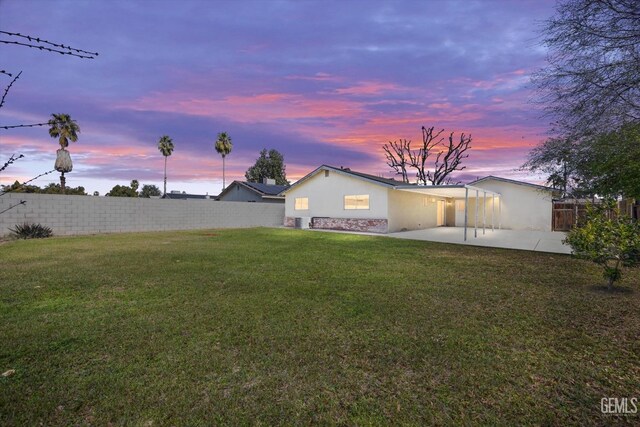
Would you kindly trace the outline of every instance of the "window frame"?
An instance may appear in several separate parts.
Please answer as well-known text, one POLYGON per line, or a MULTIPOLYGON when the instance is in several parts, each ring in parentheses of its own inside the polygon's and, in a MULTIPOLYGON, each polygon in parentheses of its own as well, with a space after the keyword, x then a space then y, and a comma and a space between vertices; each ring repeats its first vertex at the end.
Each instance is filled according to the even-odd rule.
POLYGON ((294 200, 294 210, 297 211, 308 211, 309 209, 309 198, 307 197, 295 197, 294 200), (306 207, 298 207, 298 203, 299 199, 301 201, 306 201, 306 207))
POLYGON ((343 210, 370 210, 370 194, 351 194, 343 196, 343 210), (348 207, 347 201, 348 198, 355 198, 356 202, 354 205, 356 207, 348 207), (359 205, 358 198, 366 199, 366 207, 363 205, 359 205))

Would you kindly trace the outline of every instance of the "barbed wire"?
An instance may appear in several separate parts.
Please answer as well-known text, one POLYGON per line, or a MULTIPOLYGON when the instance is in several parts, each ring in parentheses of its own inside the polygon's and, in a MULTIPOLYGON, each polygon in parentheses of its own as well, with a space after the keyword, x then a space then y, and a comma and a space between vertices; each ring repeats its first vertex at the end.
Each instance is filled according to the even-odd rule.
POLYGON ((5 87, 4 93, 1 99, 0 100, 0 109, 4 105, 5 99, 7 95, 13 84, 17 81, 20 76, 22 72, 21 70, 12 80, 6 88, 5 87))
POLYGON ((15 153, 14 155, 13 153, 6 163, 0 168, 0 172, 1 172, 7 168, 8 166, 12 164, 16 161, 20 159, 26 157, 22 154, 20 154, 16 157, 15 153))
POLYGON ((6 129, 4 130, 15 128, 26 128, 30 127, 47 126, 51 124, 47 121, 46 123, 28 124, 12 125, 8 125, 6 126, 0 125, 0 129, 6 129))
POLYGON ((1 211, 0 210, 0 214, 2 214, 16 207, 21 205, 25 205, 26 203, 26 201, 24 200, 19 200, 21 201, 17 203, 13 205, 12 205, 5 209, 1 211))
MULTIPOLYGON (((19 184, 18 188, 22 187, 37 179, 41 177, 52 173, 57 171, 54 169, 47 172, 40 174, 33 178, 29 180, 19 184)), ((6 194, 11 192, 14 191, 11 187, 13 185, 9 185, 5 186, 6 190, 2 190, 0 193, 0 197, 5 195, 6 194)))
POLYGON ((77 54, 69 51, 64 51, 47 47, 35 45, 14 41, 1 40, 0 39, 0 43, 11 44, 28 47, 60 54, 65 55, 73 56, 85 59, 94 59, 94 56, 90 56, 77 54))
POLYGON ((12 77, 14 75, 10 73, 5 70, 0 70, 0 74, 4 74, 10 76, 8 77, 12 77))
POLYGON ((52 42, 38 37, 0 30, 0 33, 12 37, 17 37, 28 40, 31 43, 26 43, 13 40, 0 40, 0 43, 13 44, 58 53, 65 55, 75 56, 81 58, 90 59, 94 59, 94 57, 99 55, 98 52, 92 52, 72 47, 71 46, 52 42), (42 46, 42 44, 53 46, 53 48, 42 46), (31 44, 34 42, 39 44, 31 44))

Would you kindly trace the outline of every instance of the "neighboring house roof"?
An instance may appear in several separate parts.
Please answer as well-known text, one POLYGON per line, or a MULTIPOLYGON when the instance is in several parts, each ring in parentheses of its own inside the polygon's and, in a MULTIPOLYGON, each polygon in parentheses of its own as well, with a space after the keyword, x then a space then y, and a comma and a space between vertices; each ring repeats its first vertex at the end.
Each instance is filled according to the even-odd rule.
POLYGON ((276 185, 260 183, 241 181, 233 181, 230 185, 221 192, 217 197, 218 199, 224 195, 229 192, 234 185, 241 186, 255 193, 264 198, 276 198, 280 199, 283 197, 278 195, 290 187, 289 186, 283 185, 276 185))
POLYGON ((182 193, 166 193, 162 198, 179 200, 180 199, 209 199, 214 200, 215 198, 211 196, 207 195, 201 195, 182 193))
POLYGON ((556 191, 554 188, 550 187, 516 180, 489 175, 489 176, 484 177, 471 182, 469 185, 473 185, 487 180, 494 180, 509 183, 532 187, 541 190, 556 191))
POLYGON ((261 183, 249 182, 237 182, 243 184, 250 187, 254 190, 264 195, 272 196, 276 196, 280 193, 285 190, 290 186, 286 185, 273 185, 261 183))

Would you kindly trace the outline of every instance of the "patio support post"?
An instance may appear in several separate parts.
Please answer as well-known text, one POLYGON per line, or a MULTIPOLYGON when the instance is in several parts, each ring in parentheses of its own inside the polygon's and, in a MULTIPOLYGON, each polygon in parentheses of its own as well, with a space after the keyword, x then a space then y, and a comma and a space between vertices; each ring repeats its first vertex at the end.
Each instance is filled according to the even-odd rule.
POLYGON ((485 235, 486 227, 486 191, 484 191, 483 194, 483 235, 485 235))
POLYGON ((464 225, 464 240, 466 243, 467 239, 467 235, 468 217, 468 194, 469 190, 465 186, 465 198, 464 225))
POLYGON ((493 194, 492 197, 492 207, 491 222, 491 226, 493 232, 495 230, 494 226, 495 208, 495 194, 493 194))
POLYGON ((500 195, 498 199, 498 203, 499 203, 498 207, 499 212, 498 215, 499 229, 501 229, 501 202, 502 196, 500 195))
POLYGON ((477 238, 477 234, 478 216, 478 204, 479 194, 479 190, 476 189, 475 204, 475 213, 474 232, 474 237, 477 238))

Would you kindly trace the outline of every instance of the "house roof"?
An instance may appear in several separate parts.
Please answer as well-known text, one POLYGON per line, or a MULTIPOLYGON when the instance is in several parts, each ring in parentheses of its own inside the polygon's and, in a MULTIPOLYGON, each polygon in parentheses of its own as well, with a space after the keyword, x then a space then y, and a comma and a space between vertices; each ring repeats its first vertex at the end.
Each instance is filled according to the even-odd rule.
POLYGON ((309 179, 321 171, 325 170, 334 171, 343 174, 352 176, 377 184, 392 188, 404 184, 401 182, 393 179, 389 179, 352 170, 348 168, 337 167, 326 165, 322 165, 317 168, 281 192, 285 193, 294 187, 309 179))
POLYGON ((265 195, 275 196, 277 195, 290 186, 286 185, 273 185, 261 183, 249 182, 240 182, 243 184, 250 187, 255 190, 265 195))
POLYGON ((282 198, 278 195, 290 187, 289 186, 283 185, 275 185, 243 181, 233 181, 230 185, 223 190, 217 197, 218 198, 222 197, 225 194, 230 191, 230 190, 234 185, 241 186, 265 198, 282 198))
POLYGON ((540 190, 557 191, 551 187, 520 181, 515 180, 506 178, 498 177, 491 175, 484 177, 471 182, 470 185, 474 185, 481 182, 492 179, 498 181, 532 187, 540 190))
MULTIPOLYGON (((504 178, 497 177, 490 175, 486 177, 475 180, 468 184, 442 185, 427 186, 415 184, 410 184, 395 180, 381 177, 351 170, 348 168, 339 168, 327 165, 322 165, 286 189, 281 192, 284 193, 314 176, 321 171, 326 170, 333 171, 358 178, 376 184, 400 190, 417 192, 425 194, 438 195, 446 195, 446 197, 463 197, 465 188, 473 188, 474 185, 490 179, 521 185, 527 186, 543 190, 553 191, 552 188, 520 181, 504 178)), ((486 189, 486 192, 497 195, 498 193, 491 192, 486 189)))

